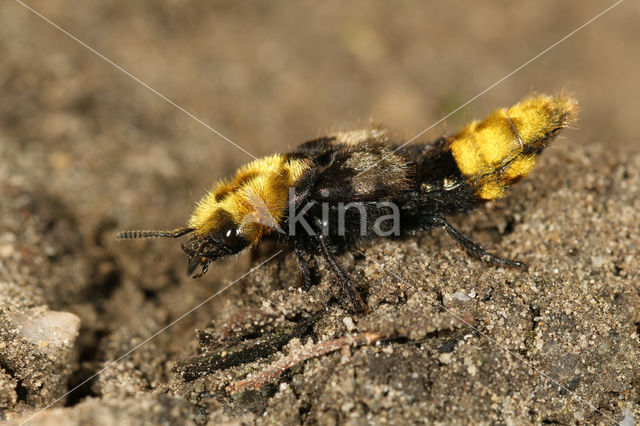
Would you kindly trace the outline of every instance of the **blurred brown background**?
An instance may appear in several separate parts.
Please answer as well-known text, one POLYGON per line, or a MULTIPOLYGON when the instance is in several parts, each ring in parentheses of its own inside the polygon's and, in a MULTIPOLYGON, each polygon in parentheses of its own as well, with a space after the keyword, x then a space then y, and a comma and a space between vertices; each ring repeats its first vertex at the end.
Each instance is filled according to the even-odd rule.
MULTIPOLYGON (((112 0, 93 2, 38 0, 27 4, 256 156, 289 150, 305 140, 331 132, 382 123, 400 139, 413 137, 612 5, 604 1, 450 2, 254 2, 170 0, 165 2, 112 0)), ((58 218, 71 220, 86 247, 105 244, 131 274, 132 287, 162 289, 180 280, 192 296, 173 308, 178 313, 207 296, 221 275, 234 279, 247 265, 236 260, 204 279, 194 281, 184 276, 184 256, 177 242, 159 241, 118 244, 112 239, 116 230, 136 228, 172 229, 185 223, 195 203, 215 180, 234 171, 252 158, 16 2, 6 1, 0 7, 0 88, 0 156, 13 182, 50 197, 67 208, 58 218)), ((617 150, 637 150, 639 145, 636 125, 640 103, 640 31, 640 3, 627 0, 426 133, 420 140, 432 140, 474 118, 481 118, 495 108, 511 104, 531 92, 571 92, 583 103, 578 129, 566 132, 560 143, 583 144, 601 143, 617 150)), ((67 307, 67 300, 55 303, 61 292, 57 284, 48 302, 67 307)), ((97 285, 79 276, 80 286, 90 292, 97 285)))
MULTIPOLYGON (((36 1, 27 4, 259 158, 273 152, 288 151, 305 140, 331 132, 382 123, 400 139, 413 137, 615 3, 599 1, 455 2, 253 2, 172 0, 163 2, 110 0, 98 2, 36 1)), ((30 189, 49 197, 67 208, 58 219, 69 219, 86 247, 106 245, 136 277, 130 277, 134 287, 161 289, 179 280, 190 289, 192 299, 173 307, 177 313, 209 294, 221 275, 194 281, 184 276, 184 256, 177 242, 159 241, 118 244, 113 239, 116 230, 136 228, 172 229, 185 223, 195 203, 215 180, 234 171, 252 158, 16 2, 6 1, 0 7, 0 88, 0 155, 11 182, 30 189)), ((422 140, 434 139, 473 118, 481 118, 495 108, 511 104, 531 92, 571 92, 583 103, 578 129, 564 133, 560 143, 581 144, 602 143, 616 150, 638 150, 637 120, 640 103, 640 31, 640 3, 627 0, 423 135, 422 140)), ((230 279, 237 276, 246 263, 235 261, 217 271, 230 279)), ((97 285, 79 277, 88 292, 97 285)))
MULTIPOLYGON (((129 1, 74 2, 57 0, 31 0, 29 5, 258 157, 290 149, 305 140, 330 132, 381 123, 400 137, 409 139, 614 3, 605 1, 447 2, 331 2, 129 1)), ((9 0, 0 6, 0 81, 3 99, 0 108, 0 146, 3 161, 9 161, 73 207, 85 227, 109 216, 125 227, 176 227, 184 221, 192 206, 213 181, 252 159, 19 4, 9 0)), ((627 0, 424 135, 425 141, 454 130, 465 121, 514 102, 531 91, 574 93, 583 105, 578 130, 565 134, 571 144, 605 143, 613 149, 638 148, 637 121, 640 104, 640 3, 627 0)))

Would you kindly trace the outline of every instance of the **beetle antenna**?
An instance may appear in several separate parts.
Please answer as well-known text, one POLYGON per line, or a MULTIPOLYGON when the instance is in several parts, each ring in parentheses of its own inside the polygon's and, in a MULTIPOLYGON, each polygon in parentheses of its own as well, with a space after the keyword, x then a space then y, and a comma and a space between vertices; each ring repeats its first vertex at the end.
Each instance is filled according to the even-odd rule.
POLYGON ((194 231, 195 228, 185 227, 169 231, 159 231, 139 230, 135 230, 125 231, 118 233, 116 238, 119 240, 144 239, 149 238, 177 238, 194 231))

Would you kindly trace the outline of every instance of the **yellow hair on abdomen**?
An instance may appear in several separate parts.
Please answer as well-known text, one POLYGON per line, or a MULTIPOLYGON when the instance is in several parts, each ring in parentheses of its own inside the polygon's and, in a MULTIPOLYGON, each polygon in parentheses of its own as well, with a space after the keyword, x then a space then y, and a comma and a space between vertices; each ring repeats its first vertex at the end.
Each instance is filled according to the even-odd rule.
POLYGON ((289 157, 285 155, 275 154, 249 163, 238 169, 232 178, 219 181, 213 187, 198 203, 188 223, 189 227, 194 228, 194 232, 202 236, 220 230, 225 224, 220 221, 231 219, 233 223, 241 228, 245 238, 251 242, 256 242, 262 234, 280 224, 284 214, 289 194, 289 187, 294 186, 310 165, 308 159, 289 157))
POLYGON ((490 200, 502 197, 510 186, 528 174, 535 165, 537 155, 548 145, 557 132, 566 127, 577 110, 577 103, 572 97, 560 96, 537 95, 526 99, 507 109, 496 110, 482 122, 475 121, 463 128, 460 133, 449 139, 448 145, 461 172, 475 190, 475 195, 482 199, 490 200))

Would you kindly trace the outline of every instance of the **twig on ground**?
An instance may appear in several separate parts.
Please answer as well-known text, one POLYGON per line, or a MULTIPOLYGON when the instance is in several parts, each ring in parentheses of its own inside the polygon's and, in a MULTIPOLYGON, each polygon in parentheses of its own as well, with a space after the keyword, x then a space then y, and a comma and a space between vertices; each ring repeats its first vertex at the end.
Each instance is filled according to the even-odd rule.
POLYGON ((267 383, 275 380, 283 373, 289 369, 300 363, 338 350, 346 346, 352 346, 354 347, 373 344, 384 339, 388 339, 396 337, 394 334, 388 334, 377 332, 366 332, 355 335, 343 337, 319 343, 308 347, 304 347, 300 350, 283 357, 273 363, 267 368, 261 371, 252 377, 232 383, 226 387, 226 391, 232 395, 241 391, 252 390, 259 390, 267 383))

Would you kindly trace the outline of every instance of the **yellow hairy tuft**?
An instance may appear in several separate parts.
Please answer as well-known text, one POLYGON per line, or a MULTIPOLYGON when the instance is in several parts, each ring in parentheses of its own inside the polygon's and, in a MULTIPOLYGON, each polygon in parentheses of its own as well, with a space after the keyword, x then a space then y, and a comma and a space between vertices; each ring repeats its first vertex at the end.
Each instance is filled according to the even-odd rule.
POLYGON ((249 163, 237 170, 232 178, 219 181, 213 187, 197 204, 188 223, 189 227, 195 228, 195 234, 206 235, 227 225, 222 220, 230 220, 242 229, 244 237, 251 242, 257 241, 266 230, 279 225, 284 214, 289 193, 289 187, 294 186, 310 165, 308 160, 276 154, 249 163))
POLYGON ((534 167, 537 155, 546 147, 557 133, 568 125, 569 121, 576 116, 578 105, 573 97, 565 96, 536 95, 522 101, 507 109, 496 110, 483 121, 475 121, 466 126, 456 135, 449 139, 448 145, 461 172, 467 179, 481 199, 490 200, 502 197, 510 186, 528 174, 534 167))

